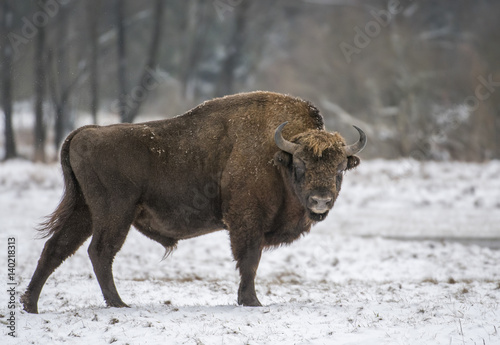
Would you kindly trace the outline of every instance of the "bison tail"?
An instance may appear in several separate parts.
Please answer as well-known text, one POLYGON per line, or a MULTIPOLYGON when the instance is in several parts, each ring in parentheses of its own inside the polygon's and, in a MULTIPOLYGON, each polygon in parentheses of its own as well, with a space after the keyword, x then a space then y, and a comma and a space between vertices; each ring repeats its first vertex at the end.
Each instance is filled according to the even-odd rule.
POLYGON ((97 126, 86 126, 78 129, 69 134, 62 146, 60 156, 62 169, 64 180, 64 193, 58 206, 52 214, 48 216, 46 221, 41 223, 37 229, 40 233, 40 238, 46 238, 62 230, 69 219, 76 209, 82 206, 86 207, 86 205, 77 180, 71 167, 69 153, 71 141, 75 135, 85 128, 97 126))

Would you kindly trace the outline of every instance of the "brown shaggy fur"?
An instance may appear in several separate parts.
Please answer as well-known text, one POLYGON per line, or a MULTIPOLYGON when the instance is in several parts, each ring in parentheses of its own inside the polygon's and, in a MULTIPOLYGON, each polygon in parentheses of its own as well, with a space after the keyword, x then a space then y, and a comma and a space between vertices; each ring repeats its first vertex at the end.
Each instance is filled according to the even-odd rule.
POLYGON ((291 139, 292 142, 297 143, 304 147, 304 149, 310 151, 314 156, 318 157, 322 157, 324 150, 331 150, 335 152, 335 154, 342 155, 345 145, 345 141, 337 132, 331 133, 319 130, 309 130, 298 134, 291 139))
POLYGON ((281 94, 259 91, 228 96, 205 102, 182 115, 171 119, 137 124, 119 124, 108 126, 88 126, 76 130, 68 136, 61 149, 61 162, 66 190, 61 202, 42 230, 50 238, 46 243, 30 283, 21 300, 27 312, 36 313, 40 292, 47 279, 62 262, 76 251, 87 238, 92 237, 88 252, 106 303, 113 307, 126 307, 116 289, 111 268, 114 257, 124 243, 131 225, 148 237, 160 243, 169 253, 182 240, 224 229, 229 231, 232 251, 241 275, 237 303, 249 306, 261 305, 255 293, 254 280, 263 249, 290 243, 309 231, 312 224, 325 218, 339 193, 343 171, 359 164, 357 156, 346 157, 342 147, 346 144, 339 134, 325 132, 323 119, 318 110, 307 101, 281 94), (293 155, 278 149, 274 141, 274 131, 283 122, 288 122, 282 133, 285 139, 294 141, 303 148, 293 155))

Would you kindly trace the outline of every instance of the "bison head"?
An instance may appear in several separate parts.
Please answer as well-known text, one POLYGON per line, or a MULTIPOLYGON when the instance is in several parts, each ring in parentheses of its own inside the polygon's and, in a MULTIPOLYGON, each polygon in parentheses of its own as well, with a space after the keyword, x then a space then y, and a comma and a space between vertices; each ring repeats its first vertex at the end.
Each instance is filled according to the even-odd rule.
POLYGON ((309 218, 314 221, 324 220, 339 194, 344 173, 358 165, 361 161, 355 154, 361 151, 366 143, 366 136, 362 130, 355 126, 361 138, 355 144, 346 145, 345 140, 337 133, 331 133, 321 130, 309 130, 294 136, 290 141, 283 139, 282 131, 287 122, 276 128, 274 140, 280 151, 275 154, 274 161, 280 166, 284 168, 284 173, 301 203, 307 210, 309 218))

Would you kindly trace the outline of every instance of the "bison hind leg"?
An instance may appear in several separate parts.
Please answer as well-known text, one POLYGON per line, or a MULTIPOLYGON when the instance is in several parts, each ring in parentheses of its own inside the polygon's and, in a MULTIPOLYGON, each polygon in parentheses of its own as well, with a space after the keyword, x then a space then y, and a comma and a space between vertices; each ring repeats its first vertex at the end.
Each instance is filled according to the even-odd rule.
POLYGON ((25 293, 21 298, 21 303, 23 304, 24 310, 30 313, 38 313, 37 303, 42 289, 49 276, 53 273, 55 269, 61 265, 63 261, 74 253, 82 245, 84 241, 90 237, 92 228, 91 217, 88 207, 84 204, 80 203, 65 217, 61 217, 59 221, 59 226, 56 231, 50 227, 48 233, 52 233, 51 237, 46 243, 43 250, 32 278, 25 293))

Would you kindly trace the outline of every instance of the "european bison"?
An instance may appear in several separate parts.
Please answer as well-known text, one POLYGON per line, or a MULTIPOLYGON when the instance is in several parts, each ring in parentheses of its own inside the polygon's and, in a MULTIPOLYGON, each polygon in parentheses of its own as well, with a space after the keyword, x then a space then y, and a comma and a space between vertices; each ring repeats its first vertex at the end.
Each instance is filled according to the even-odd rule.
POLYGON ((178 241, 224 229, 229 231, 232 251, 241 277, 238 293, 238 304, 246 306, 261 306, 255 291, 254 281, 263 248, 290 243, 308 231, 313 224, 324 219, 334 204, 340 190, 344 173, 360 164, 357 154, 366 144, 366 135, 358 128, 360 139, 354 145, 347 145, 339 134, 325 131, 323 119, 317 108, 308 102, 286 95, 268 92, 250 92, 210 100, 175 118, 138 124, 119 124, 108 126, 86 126, 71 132, 62 146, 60 158, 66 187, 62 201, 42 228, 50 238, 46 243, 31 281, 21 300, 27 312, 37 313, 37 302, 43 286, 50 274, 88 238, 92 236, 88 252, 105 300, 109 307, 126 307, 115 287, 112 272, 113 258, 124 242, 131 225, 145 235, 163 245, 168 252, 174 249, 178 241))

